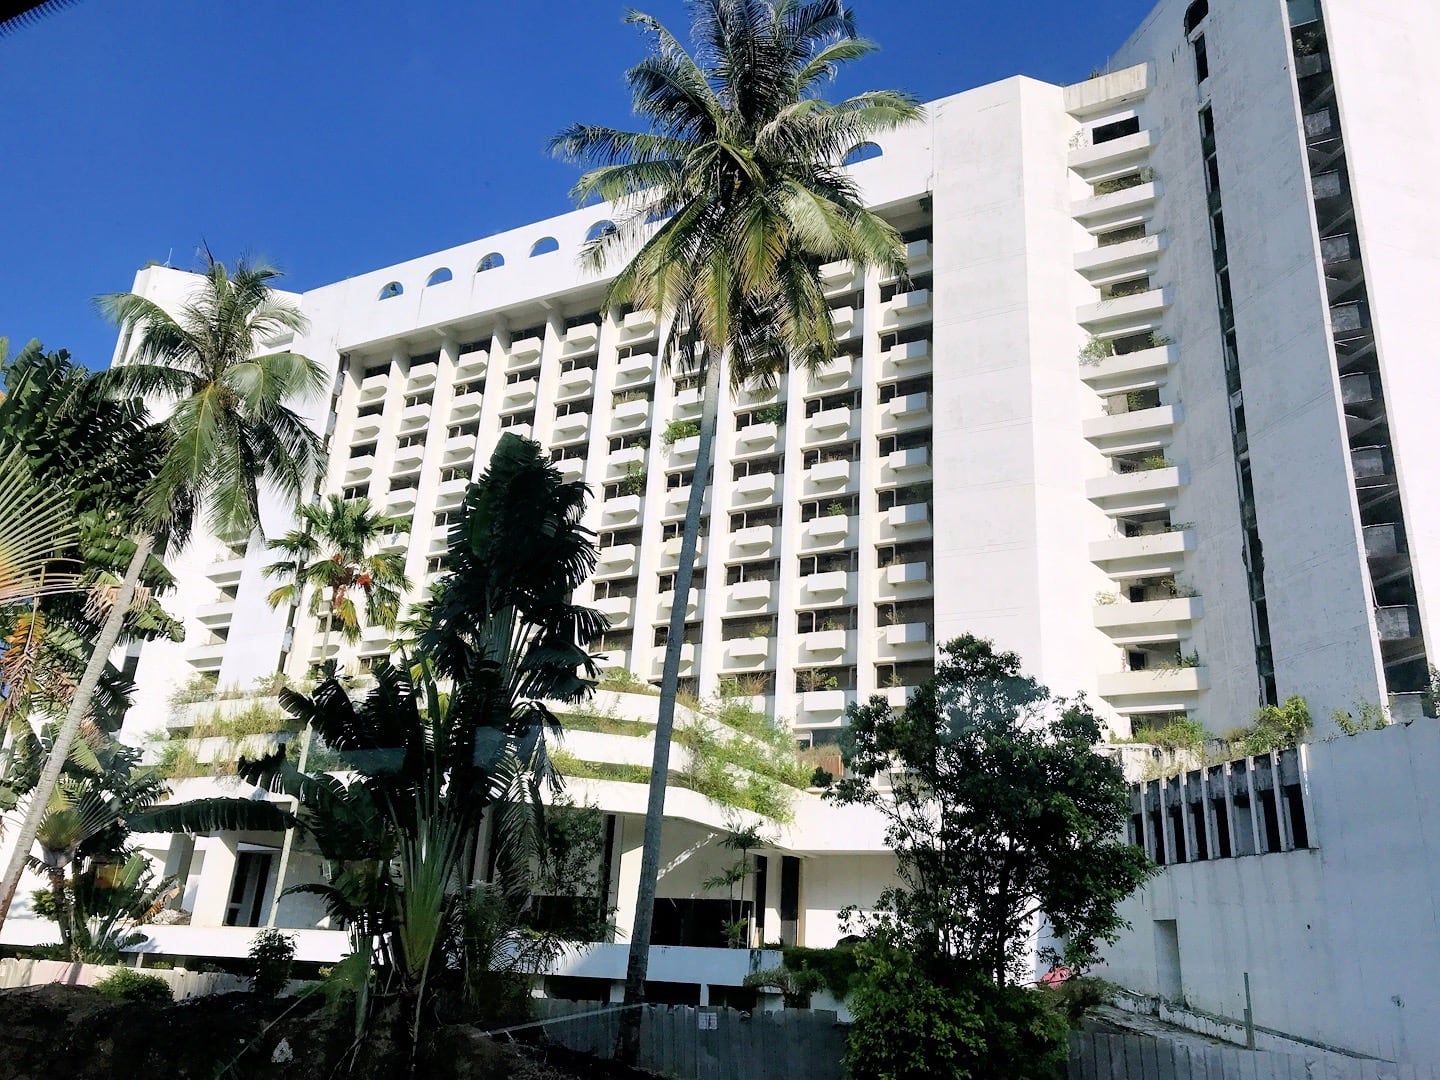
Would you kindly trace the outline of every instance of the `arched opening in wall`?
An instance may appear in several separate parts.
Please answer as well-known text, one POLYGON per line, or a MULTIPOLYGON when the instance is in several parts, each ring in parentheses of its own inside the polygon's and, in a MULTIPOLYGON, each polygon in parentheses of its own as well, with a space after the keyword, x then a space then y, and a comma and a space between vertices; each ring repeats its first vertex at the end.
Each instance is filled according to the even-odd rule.
POLYGON ((848 166, 859 162, 881 157, 883 153, 882 149, 876 144, 872 142, 863 142, 851 148, 842 159, 842 164, 848 166))
POLYGON ((386 284, 381 290, 378 299, 382 301, 394 297, 402 295, 404 290, 402 285, 398 281, 393 281, 386 284))
POLYGON ((495 269, 504 265, 504 257, 497 252, 493 252, 482 257, 477 266, 477 273, 495 269))
POLYGON ((445 267, 441 267, 432 272, 427 281, 427 287, 447 282, 453 280, 453 275, 450 269, 445 267))
POLYGON ((607 220, 603 220, 594 224, 588 231, 585 238, 587 243, 592 242, 602 237, 614 234, 617 230, 615 224, 611 221, 607 220))
POLYGON ((530 251, 530 257, 535 257, 556 251, 560 248, 558 242, 555 238, 546 236, 535 242, 530 251))
POLYGON ((1186 10, 1184 18, 1184 28, 1187 35, 1196 29, 1199 24, 1208 16, 1208 0, 1194 0, 1186 10))

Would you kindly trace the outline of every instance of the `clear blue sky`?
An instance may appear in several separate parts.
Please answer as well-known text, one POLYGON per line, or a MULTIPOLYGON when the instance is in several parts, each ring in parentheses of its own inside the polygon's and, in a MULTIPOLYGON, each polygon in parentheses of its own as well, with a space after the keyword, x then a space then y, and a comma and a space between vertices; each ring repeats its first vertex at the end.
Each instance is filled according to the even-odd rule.
MULTIPOLYGON (((571 121, 624 123, 629 112, 622 71, 643 54, 639 32, 621 22, 626 0, 85 0, 0 43, 0 193, 0 334, 18 344, 37 337, 95 367, 107 364, 115 336, 88 302, 97 293, 128 289, 135 269, 153 259, 189 269, 202 239, 223 260, 244 252, 263 254, 288 271, 287 286, 302 290, 566 210, 573 170, 545 155, 546 138, 571 121)), ((881 44, 881 53, 853 67, 836 92, 894 86, 928 100, 1018 73, 1054 82, 1077 81, 1103 62, 1147 13, 1154 0, 853 0, 861 31, 881 44)), ((687 29, 683 0, 636 1, 678 31, 687 29)))

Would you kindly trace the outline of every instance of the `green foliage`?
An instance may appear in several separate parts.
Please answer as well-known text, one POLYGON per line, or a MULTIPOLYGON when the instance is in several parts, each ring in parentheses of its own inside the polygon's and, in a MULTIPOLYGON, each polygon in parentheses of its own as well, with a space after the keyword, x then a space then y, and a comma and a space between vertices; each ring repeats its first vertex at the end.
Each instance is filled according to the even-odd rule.
POLYGON ((1253 756, 1291 748, 1299 744, 1311 732, 1313 725, 1307 702, 1301 695, 1291 695, 1279 706, 1267 705, 1256 712, 1253 724, 1248 728, 1232 733, 1235 748, 1246 756, 1253 756))
POLYGON ((617 668, 609 668, 601 673, 597 689, 612 692, 642 694, 648 696, 656 696, 659 692, 654 686, 625 669, 617 668))
POLYGON ((252 987, 257 994, 272 998, 283 992, 289 984, 296 950, 295 937, 271 928, 259 931, 252 941, 248 954, 252 987))
POLYGON ((1022 672, 1017 654, 996 651, 990 641, 967 635, 943 644, 935 677, 918 687, 899 715, 880 696, 850 708, 845 761, 851 774, 825 793, 831 802, 874 806, 887 820, 887 842, 896 854, 902 886, 885 890, 871 913, 847 912, 868 936, 877 935, 928 963, 940 958, 958 970, 978 973, 1000 985, 1023 970, 1031 918, 1043 911, 1065 945, 1065 958, 1072 967, 1085 967, 1124 925, 1116 907, 1155 871, 1144 852, 1120 839, 1129 816, 1129 789, 1119 765, 1095 751, 1103 727, 1084 700, 1053 699, 1046 688, 1022 672), (874 785, 879 777, 892 778, 888 792, 874 785))
POLYGON ((1085 1017, 1097 1007, 1111 1003, 1121 989, 1115 984, 1101 978, 1090 976, 1073 976, 1048 991, 1072 1027, 1078 1027, 1085 1017))
POLYGON ((1354 735, 1364 731, 1383 729, 1390 724, 1385 710, 1380 704, 1373 702, 1357 702, 1354 712, 1338 709, 1332 711, 1332 720, 1344 735, 1354 735))
POLYGON ((847 1071, 852 1080, 920 1080, 939 1076, 961 1080, 1062 1080, 1065 1074, 1069 1025, 1056 1000, 1048 992, 1017 987, 999 987, 982 979, 944 981, 930 977, 910 956, 867 949, 863 976, 849 1003, 853 1019, 847 1046, 847 1071))
POLYGON ((189 733, 189 737, 196 739, 215 737, 237 739, 247 736, 296 731, 294 719, 276 707, 256 701, 241 711, 228 714, 218 709, 205 718, 196 723, 189 733))
POLYGON ((812 995, 825 986, 825 979, 819 972, 810 970, 793 970, 783 967, 751 972, 744 977, 743 985, 748 988, 775 989, 782 993, 785 1008, 809 1009, 812 995))
POLYGON ((644 494, 647 480, 646 466, 639 462, 631 462, 626 465, 624 474, 618 484, 620 494, 627 496, 644 494))
POLYGON ((1131 741, 1153 745, 1172 751, 1184 751, 1199 755, 1203 750, 1204 744, 1214 736, 1197 721, 1183 714, 1170 720, 1162 726, 1137 730, 1131 741))
POLYGON ((169 983, 160 976, 146 974, 127 967, 119 967, 96 983, 94 988, 101 994, 114 1000, 150 1004, 170 1004, 173 1000, 173 994, 169 983))
POLYGON ((822 949, 791 945, 781 946, 785 969, 813 972, 820 976, 826 989, 836 1001, 844 1001, 853 990, 858 980, 860 971, 857 946, 852 944, 843 944, 827 949, 822 949))
POLYGON ((662 440, 665 446, 669 447, 678 441, 696 436, 700 433, 699 422, 694 420, 672 420, 666 426, 662 434, 662 440))
POLYGON ((202 673, 195 673, 186 681, 175 688, 169 698, 170 705, 176 707, 217 699, 218 695, 218 680, 216 676, 202 673))
POLYGON ((1087 365, 1097 364, 1114 354, 1114 345, 1109 339, 1091 337, 1079 351, 1079 358, 1081 363, 1087 365))
POLYGON ((772 423, 778 425, 784 425, 786 418, 786 406, 781 401, 756 409, 752 415, 755 423, 759 424, 766 423, 772 423))
POLYGON ((1157 454, 1149 455, 1141 459, 1140 466, 1141 471, 1148 471, 1170 467, 1172 464, 1166 456, 1163 454, 1157 454))
POLYGON ((604 734, 641 738, 653 737, 654 725, 642 721, 630 720, 606 714, 590 712, 584 713, 571 712, 556 715, 566 730, 598 732, 604 734))

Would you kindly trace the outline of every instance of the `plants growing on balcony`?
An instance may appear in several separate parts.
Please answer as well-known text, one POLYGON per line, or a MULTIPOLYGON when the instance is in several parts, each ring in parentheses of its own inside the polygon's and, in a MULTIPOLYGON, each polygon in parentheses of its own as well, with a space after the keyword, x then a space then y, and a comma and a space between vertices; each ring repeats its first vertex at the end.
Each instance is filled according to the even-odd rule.
POLYGON ((1079 351, 1079 359, 1081 364, 1088 365, 1098 364, 1103 360, 1114 355, 1114 346, 1111 340, 1092 336, 1079 351))
POLYGON ((784 425, 786 418, 786 407, 784 403, 776 402, 756 410, 752 414, 754 422, 758 424, 771 423, 778 425, 784 425))
POLYGON ((646 470, 644 464, 637 462, 631 462, 626 465, 624 474, 618 484, 619 495, 626 496, 639 495, 644 493, 646 482, 646 470))
POLYGON ((671 447, 678 441, 699 435, 700 426, 699 422, 694 420, 672 420, 667 425, 662 434, 662 441, 666 447, 671 447))
POLYGON ((826 507, 824 516, 831 517, 841 517, 848 516, 849 511, 844 503, 836 501, 829 503, 826 507))

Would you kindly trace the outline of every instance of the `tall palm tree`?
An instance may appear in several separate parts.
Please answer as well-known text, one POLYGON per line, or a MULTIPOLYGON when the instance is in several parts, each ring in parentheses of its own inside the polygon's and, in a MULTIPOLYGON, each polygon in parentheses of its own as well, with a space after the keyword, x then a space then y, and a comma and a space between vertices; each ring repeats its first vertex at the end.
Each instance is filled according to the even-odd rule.
POLYGON ((7 913, 44 812, 130 610, 141 575, 159 541, 178 549, 187 541, 196 516, 203 516, 212 532, 221 536, 248 535, 259 527, 259 491, 262 483, 295 500, 306 491, 324 456, 320 439, 286 403, 319 394, 327 383, 324 370, 307 358, 287 351, 259 355, 268 341, 304 330, 307 322, 297 308, 272 292, 279 271, 265 264, 238 262, 233 273, 207 253, 207 263, 194 292, 173 315, 149 299, 130 293, 99 297, 98 304, 133 343, 130 360, 101 377, 113 393, 141 396, 162 411, 162 443, 156 468, 140 494, 138 512, 128 524, 133 551, 32 797, 0 891, 0 925, 7 913))
MULTIPOLYGON (((553 152, 589 167, 572 192, 580 202, 596 198, 617 203, 617 228, 593 239, 581 257, 594 270, 628 259, 609 288, 607 303, 652 307, 667 321, 662 360, 701 365, 705 389, 695 476, 683 528, 675 595, 688 593, 712 454, 719 387, 771 383, 792 363, 814 372, 834 354, 835 338, 818 267, 831 260, 850 259, 861 269, 879 266, 900 278, 905 274, 903 244, 894 229, 863 205, 858 187, 841 166, 846 154, 875 135, 922 117, 915 99, 895 91, 874 91, 832 104, 820 96, 840 66, 870 53, 875 46, 859 37, 844 0, 699 0, 693 7, 693 56, 657 19, 638 12, 627 15, 649 37, 650 54, 626 73, 635 111, 649 122, 642 133, 576 124, 552 140, 553 152)), ((643 1000, 685 605, 673 605, 662 682, 638 900, 627 973, 626 1002, 643 1000)))
POLYGON ((337 627, 343 639, 352 644, 361 639, 361 609, 354 600, 357 592, 363 599, 364 622, 394 631, 398 620, 402 595, 411 585, 404 573, 404 553, 374 551, 387 535, 409 529, 409 517, 382 515, 365 496, 348 500, 331 494, 325 502, 305 505, 300 509, 301 527, 267 544, 288 557, 264 568, 265 575, 285 580, 266 598, 271 607, 299 603, 307 587, 311 590, 310 615, 323 619, 324 651, 328 656, 329 633, 337 627))

